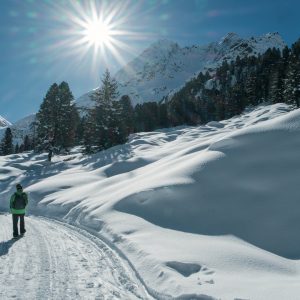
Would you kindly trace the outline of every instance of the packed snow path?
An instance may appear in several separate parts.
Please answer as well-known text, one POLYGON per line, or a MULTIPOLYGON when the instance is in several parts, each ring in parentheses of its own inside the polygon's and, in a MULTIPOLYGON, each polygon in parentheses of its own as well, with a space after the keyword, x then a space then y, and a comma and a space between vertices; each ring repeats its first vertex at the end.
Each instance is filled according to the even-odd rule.
POLYGON ((12 235, 12 223, 10 215, 0 215, 0 299, 119 299, 150 299, 142 285, 126 262, 121 259, 111 248, 98 238, 82 230, 51 220, 33 217, 26 217, 26 224, 27 232, 25 237, 15 240, 11 239, 12 235))

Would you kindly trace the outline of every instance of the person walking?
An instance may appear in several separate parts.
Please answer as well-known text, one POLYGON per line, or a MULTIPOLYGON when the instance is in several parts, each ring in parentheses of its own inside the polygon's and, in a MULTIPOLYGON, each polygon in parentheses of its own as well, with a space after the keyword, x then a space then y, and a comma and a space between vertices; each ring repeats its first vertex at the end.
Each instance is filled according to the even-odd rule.
POLYGON ((18 222, 20 218, 20 235, 22 236, 26 233, 25 226, 25 221, 24 219, 26 206, 28 205, 28 198, 27 193, 23 192, 23 188, 21 184, 17 184, 16 187, 16 192, 11 196, 10 201, 10 209, 12 214, 13 224, 13 237, 16 238, 19 236, 18 229, 18 222))

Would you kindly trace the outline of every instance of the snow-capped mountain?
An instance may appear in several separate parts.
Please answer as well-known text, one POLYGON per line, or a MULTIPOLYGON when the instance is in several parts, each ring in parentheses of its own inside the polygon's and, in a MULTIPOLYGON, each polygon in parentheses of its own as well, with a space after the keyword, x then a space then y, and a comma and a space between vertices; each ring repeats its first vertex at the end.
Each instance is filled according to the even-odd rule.
MULTIPOLYGON (((247 55, 257 55, 264 52, 269 48, 276 48, 283 49, 286 45, 281 36, 277 33, 271 33, 258 37, 253 37, 246 39, 240 37, 234 33, 230 33, 219 41, 202 46, 180 47, 177 43, 167 40, 159 40, 153 44, 140 55, 115 74, 115 77, 119 84, 119 89, 120 95, 126 94, 130 96, 133 104, 141 103, 151 101, 159 101, 164 97, 184 86, 184 83, 201 72, 207 70, 212 71, 222 63, 224 59, 230 61, 236 59, 237 56, 244 57, 247 55)), ((14 142, 21 142, 25 136, 30 133, 30 125, 34 120, 35 115, 30 115, 15 123, 12 127, 13 133, 16 138, 14 142)), ((90 108, 93 104, 90 97, 96 90, 92 90, 77 99, 76 103, 83 113, 85 108, 90 108)), ((0 139, 4 132, 1 128, 1 124, 4 126, 12 126, 9 122, 0 117, 0 139)))
MULTIPOLYGON (((248 55, 256 55, 264 53, 269 48, 276 48, 283 49, 286 45, 281 36, 277 33, 271 33, 258 37, 242 38, 234 33, 229 33, 219 41, 200 46, 196 45, 188 47, 180 47, 177 43, 167 40, 159 40, 153 44, 140 55, 115 74, 115 77, 119 84, 119 91, 121 95, 128 94, 134 104, 152 101, 159 101, 165 96, 184 85, 185 82, 198 74, 202 71, 213 70, 225 60, 229 61, 235 60, 237 56, 244 57, 248 55)), ((76 102, 79 107, 91 106, 90 95, 93 91, 90 92, 80 97, 76 102)))
POLYGON ((11 123, 4 118, 0 115, 0 128, 4 127, 11 126, 11 123))

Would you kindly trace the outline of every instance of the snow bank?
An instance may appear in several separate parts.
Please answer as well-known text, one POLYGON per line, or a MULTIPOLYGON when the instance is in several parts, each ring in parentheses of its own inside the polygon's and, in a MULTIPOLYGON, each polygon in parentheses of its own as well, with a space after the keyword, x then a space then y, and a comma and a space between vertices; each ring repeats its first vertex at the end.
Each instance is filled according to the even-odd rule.
POLYGON ((15 183, 21 181, 31 196, 30 212, 56 217, 98 233, 129 259, 140 276, 154 295, 178 297, 182 299, 210 299, 203 295, 224 299, 297 299, 299 293, 300 223, 299 190, 298 185, 300 165, 300 110, 289 112, 290 108, 282 103, 271 106, 261 106, 232 119, 200 127, 182 127, 132 135, 128 143, 86 158, 74 150, 70 155, 55 158, 54 163, 50 165, 46 162, 46 155, 34 155, 30 153, 0 158, 1 184, 1 209, 7 208, 7 197, 11 193, 15 183))

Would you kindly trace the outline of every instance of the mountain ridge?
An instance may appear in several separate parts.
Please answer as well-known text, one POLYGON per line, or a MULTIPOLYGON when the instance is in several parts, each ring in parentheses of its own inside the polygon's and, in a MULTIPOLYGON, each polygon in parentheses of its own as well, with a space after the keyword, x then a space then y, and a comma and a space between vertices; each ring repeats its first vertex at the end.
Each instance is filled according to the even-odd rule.
MULTIPOLYGON (((189 80, 196 76, 201 72, 212 71, 220 65, 225 60, 230 61, 234 60, 239 56, 242 58, 249 55, 258 55, 263 53, 269 48, 277 48, 282 50, 286 45, 279 33, 275 32, 256 37, 244 38, 235 33, 229 33, 216 42, 212 42, 206 45, 196 45, 181 47, 175 42, 165 39, 161 39, 153 43, 140 54, 115 74, 115 78, 119 84, 119 89, 120 95, 129 95, 134 105, 141 103, 152 101, 160 101, 169 94, 177 90, 181 87, 189 80)), ((77 99, 77 103, 78 107, 87 107, 91 106, 90 96, 93 91, 90 91, 77 99)))

